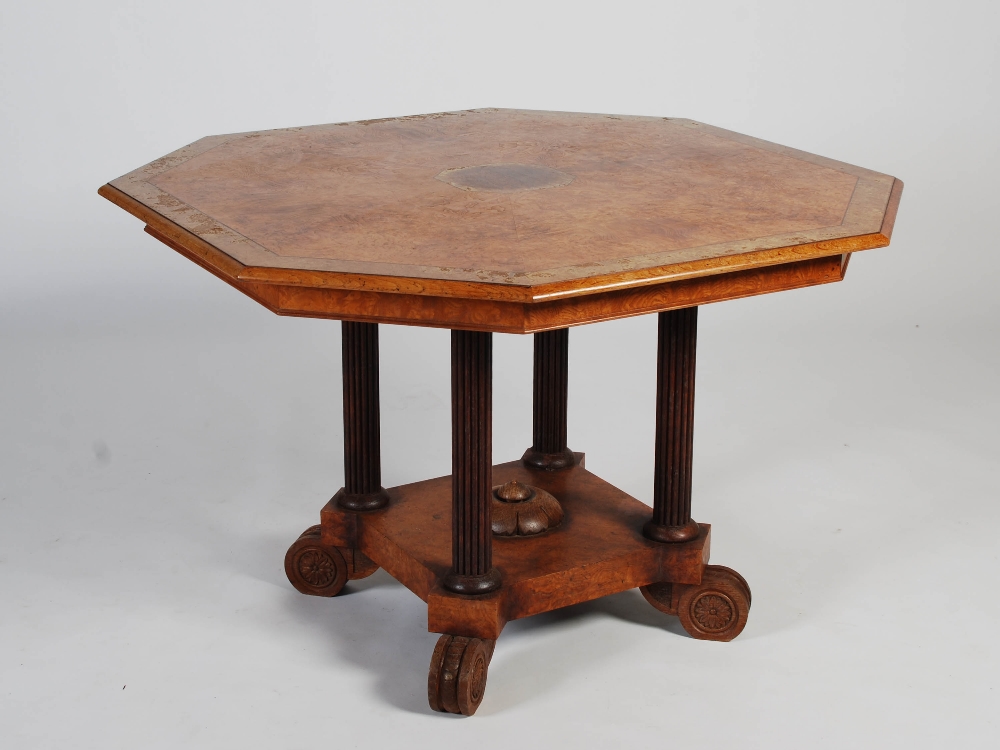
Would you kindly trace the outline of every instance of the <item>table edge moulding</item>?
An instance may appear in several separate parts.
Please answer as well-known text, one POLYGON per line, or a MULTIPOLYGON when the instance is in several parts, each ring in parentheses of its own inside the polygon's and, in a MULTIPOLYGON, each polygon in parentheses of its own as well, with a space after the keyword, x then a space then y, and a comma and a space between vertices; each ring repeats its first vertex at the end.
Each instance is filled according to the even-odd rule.
MULTIPOLYGON (((889 245, 903 183, 892 177, 689 120, 614 116, 616 120, 659 121, 849 174, 858 180, 840 225, 705 246, 526 273, 492 273, 485 280, 481 271, 423 265, 309 259, 274 255, 255 242, 152 184, 149 180, 209 150, 231 142, 274 133, 309 131, 309 127, 204 138, 101 187, 100 194, 146 223, 147 232, 278 314, 512 333, 529 333, 842 280, 850 253, 889 245), (339 270, 318 270, 319 265, 337 265, 339 270)), ((420 116, 426 118, 506 113, 574 118, 585 115, 514 110, 476 110, 420 116)), ((382 122, 411 121, 420 118, 394 118, 382 122)), ((372 124, 368 121, 342 125, 360 127, 372 124)))

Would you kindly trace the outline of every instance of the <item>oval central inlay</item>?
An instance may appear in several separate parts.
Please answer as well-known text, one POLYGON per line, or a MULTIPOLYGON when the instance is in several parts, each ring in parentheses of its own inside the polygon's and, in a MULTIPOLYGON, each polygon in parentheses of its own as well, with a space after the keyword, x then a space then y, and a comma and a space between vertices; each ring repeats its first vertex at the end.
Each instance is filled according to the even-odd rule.
POLYGON ((500 163, 448 169, 436 175, 436 179, 460 189, 469 191, 512 192, 560 187, 570 184, 575 179, 572 175, 546 166, 515 163, 500 163))

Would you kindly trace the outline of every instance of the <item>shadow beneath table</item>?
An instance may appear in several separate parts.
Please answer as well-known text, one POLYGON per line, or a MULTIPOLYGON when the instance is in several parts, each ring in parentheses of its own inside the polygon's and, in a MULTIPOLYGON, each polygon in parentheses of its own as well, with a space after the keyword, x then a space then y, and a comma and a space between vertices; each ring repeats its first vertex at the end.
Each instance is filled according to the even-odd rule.
POLYGON ((636 589, 512 622, 507 625, 498 643, 490 670, 489 700, 480 708, 479 713, 485 715, 497 714, 558 691, 568 684, 600 673, 603 664, 617 660, 622 653, 630 649, 634 635, 622 630, 619 637, 609 638, 582 630, 590 622, 611 618, 688 637, 675 618, 666 616, 650 607, 636 589), (595 649, 595 637, 600 643, 595 649))
MULTIPOLYGON (((427 703, 426 686, 430 658, 438 635, 427 631, 426 605, 382 569, 366 578, 348 582, 341 594, 331 598, 307 596, 296 591, 286 579, 282 565, 285 552, 294 537, 269 534, 252 540, 243 561, 242 572, 280 587, 284 591, 280 603, 296 623, 320 634, 327 654, 316 654, 319 660, 336 664, 349 663, 376 677, 375 693, 396 708, 415 713, 427 714, 432 712, 427 703)), ((291 638, 285 628, 274 637, 285 639, 291 638)))
MULTIPOLYGON (((280 564, 290 539, 286 536, 270 534, 251 540, 242 539, 241 572, 281 587, 285 592, 282 602, 291 618, 322 634, 333 662, 348 662, 375 676, 377 695, 398 709, 426 715, 431 712, 425 695, 429 662, 438 634, 427 632, 426 604, 381 569, 368 578, 349 582, 341 596, 329 598, 302 596, 289 585, 280 564)), ((499 640, 490 669, 490 699, 479 711, 486 715, 509 709, 558 689, 563 684, 599 669, 599 665, 628 649, 634 636, 623 630, 621 637, 602 639, 596 649, 591 636, 567 637, 570 631, 597 619, 610 618, 689 639, 676 617, 663 614, 649 605, 636 588, 620 593, 509 623, 499 640)), ((287 629, 276 637, 289 638, 287 629)))

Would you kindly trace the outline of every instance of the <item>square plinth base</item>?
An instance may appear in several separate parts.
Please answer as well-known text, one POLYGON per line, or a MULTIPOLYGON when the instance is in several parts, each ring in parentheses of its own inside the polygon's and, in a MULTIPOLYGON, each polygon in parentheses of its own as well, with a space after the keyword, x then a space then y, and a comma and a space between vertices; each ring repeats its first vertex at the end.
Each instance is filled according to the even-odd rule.
POLYGON ((493 593, 475 596, 455 595, 443 589, 440 583, 451 567, 451 476, 445 476, 389 489, 390 504, 382 510, 360 513, 342 510, 331 501, 321 512, 323 544, 357 549, 428 603, 428 629, 433 632, 496 640, 506 622, 657 582, 699 584, 710 552, 710 525, 701 525, 701 535, 690 542, 675 544, 657 543, 642 537, 642 525, 651 518, 651 508, 589 472, 582 465, 583 454, 577 454, 578 465, 558 471, 531 470, 518 461, 493 466, 493 485, 513 480, 548 491, 561 502, 565 517, 558 527, 535 537, 493 537, 493 563, 502 575, 503 586, 493 593))

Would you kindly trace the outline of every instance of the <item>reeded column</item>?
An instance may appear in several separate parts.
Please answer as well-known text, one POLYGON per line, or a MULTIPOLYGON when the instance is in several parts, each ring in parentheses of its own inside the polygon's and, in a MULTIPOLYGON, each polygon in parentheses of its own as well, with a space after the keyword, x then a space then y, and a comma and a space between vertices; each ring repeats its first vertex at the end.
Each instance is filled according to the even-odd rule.
POLYGON ((663 542, 682 542, 698 537, 699 527, 691 518, 691 500, 697 318, 697 307, 659 313, 658 334, 656 420, 653 517, 644 527, 644 536, 663 542))
POLYGON ((452 400, 452 542, 453 562, 451 570, 443 582, 445 588, 460 594, 480 594, 495 590, 502 584, 499 572, 492 564, 491 494, 492 486, 492 333, 453 330, 451 334, 452 400))
POLYGON ((357 511, 372 510, 384 507, 388 501, 388 496, 381 484, 378 324, 342 321, 342 352, 345 486, 336 496, 339 507, 357 511))
POLYGON ((572 466, 574 462, 573 452, 567 448, 568 358, 568 344, 569 328, 534 334, 533 419, 533 443, 521 459, 527 467, 554 470, 572 466))

